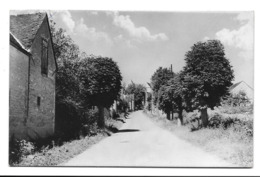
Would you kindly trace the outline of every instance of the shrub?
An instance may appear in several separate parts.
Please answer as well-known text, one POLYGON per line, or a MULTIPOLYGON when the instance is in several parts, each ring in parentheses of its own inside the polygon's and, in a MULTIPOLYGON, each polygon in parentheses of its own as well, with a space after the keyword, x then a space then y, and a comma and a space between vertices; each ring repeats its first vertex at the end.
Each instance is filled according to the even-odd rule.
POLYGON ((90 109, 84 112, 84 117, 82 117, 82 124, 86 124, 91 125, 96 123, 97 122, 98 114, 98 109, 95 107, 94 109, 90 109))
POLYGON ((223 102, 229 105, 235 106, 239 106, 244 105, 244 106, 250 103, 248 96, 247 96, 245 91, 241 90, 238 93, 230 94, 227 98, 223 100, 223 102))
POLYGON ((22 159, 24 157, 28 155, 33 153, 35 150, 36 149, 34 143, 24 140, 19 140, 15 138, 12 136, 9 142, 9 164, 11 165, 19 163, 22 159))
POLYGON ((221 112, 224 113, 229 114, 233 114, 246 113, 253 114, 253 104, 250 104, 238 106, 232 106, 227 104, 223 104, 220 109, 221 112))
POLYGON ((183 111, 184 125, 188 125, 188 126, 191 131, 200 130, 198 129, 202 128, 200 115, 198 111, 196 110, 192 112, 189 112, 183 111))
POLYGON ((127 100, 123 99, 119 99, 118 104, 118 111, 121 113, 126 112, 128 110, 129 106, 127 100))
POLYGON ((80 135, 83 136, 91 136, 96 135, 98 131, 97 120, 99 115, 98 114, 98 109, 96 108, 92 109, 90 109, 86 111, 83 118, 82 118, 83 120, 81 122, 80 135))
POLYGON ((211 128, 223 128, 224 130, 232 127, 234 131, 241 132, 242 132, 246 135, 251 136, 253 136, 253 120, 242 120, 236 117, 224 117, 220 114, 219 113, 215 113, 209 120, 209 124, 208 127, 211 128))
POLYGON ((64 100, 66 101, 58 102, 57 101, 56 108, 56 117, 55 121, 56 129, 56 134, 61 137, 65 140, 69 140, 75 138, 77 138, 79 134, 78 133, 80 129, 81 125, 82 118, 84 115, 77 103, 76 103, 71 100, 64 100))
MULTIPOLYGON (((220 113, 222 112, 213 112, 209 118, 209 122, 207 127, 211 129, 215 129, 220 128, 224 130, 231 128, 235 131, 237 132, 241 132, 246 135, 249 136, 253 136, 253 120, 250 116, 242 115, 244 116, 233 114, 235 115, 228 115, 230 114, 224 115, 220 113)), ((197 111, 186 113, 184 110, 184 116, 186 120, 185 124, 188 124, 190 131, 193 131, 198 130, 202 128, 200 115, 197 111)))
POLYGON ((116 109, 112 109, 112 115, 111 115, 113 119, 115 119, 119 117, 119 114, 114 110, 116 109))

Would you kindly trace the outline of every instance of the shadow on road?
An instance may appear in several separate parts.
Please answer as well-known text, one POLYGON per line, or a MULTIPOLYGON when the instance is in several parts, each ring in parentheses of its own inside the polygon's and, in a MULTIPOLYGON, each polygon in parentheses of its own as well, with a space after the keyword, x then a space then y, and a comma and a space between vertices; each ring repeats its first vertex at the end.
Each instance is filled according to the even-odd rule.
POLYGON ((122 119, 116 119, 116 121, 122 121, 120 122, 124 123, 126 122, 122 119))
POLYGON ((138 129, 120 129, 122 130, 118 130, 117 133, 121 133, 130 132, 136 132, 141 130, 138 129))

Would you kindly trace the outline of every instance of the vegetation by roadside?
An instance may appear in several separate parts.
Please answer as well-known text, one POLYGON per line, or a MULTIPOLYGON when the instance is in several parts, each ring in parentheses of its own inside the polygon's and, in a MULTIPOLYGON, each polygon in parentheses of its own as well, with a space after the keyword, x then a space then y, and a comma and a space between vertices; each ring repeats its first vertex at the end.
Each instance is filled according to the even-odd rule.
MULTIPOLYGON (((249 167, 253 167, 253 134, 248 132, 253 132, 253 114, 237 113, 232 113, 227 115, 225 110, 232 110, 233 108, 219 107, 213 111, 209 112, 209 120, 216 118, 216 114, 223 120, 232 120, 236 119, 240 120, 239 123, 233 123, 225 127, 223 123, 218 127, 212 127, 202 128, 196 131, 192 131, 192 121, 195 116, 198 112, 184 114, 184 126, 178 126, 176 118, 172 121, 165 118, 165 115, 161 116, 155 115, 150 112, 145 112, 152 120, 163 128, 168 130, 172 132, 177 136, 182 139, 204 149, 206 151, 214 154, 225 160, 238 166, 249 167)), ((239 108, 237 107, 233 109, 237 111, 239 108)))
POLYGON ((20 147, 18 149, 20 157, 16 157, 17 162, 10 162, 10 166, 53 166, 58 165, 65 162, 70 159, 86 150, 88 148, 114 133, 120 128, 125 121, 125 118, 123 114, 121 114, 120 117, 114 118, 110 118, 106 119, 106 125, 105 129, 97 129, 94 136, 82 136, 78 139, 67 141, 62 143, 57 140, 49 140, 49 142, 37 148, 38 144, 31 142, 23 140, 18 142, 20 147))
POLYGON ((80 51, 78 46, 71 38, 64 29, 55 27, 55 22, 50 21, 53 41, 54 53, 57 60, 58 69, 56 73, 56 91, 55 114, 55 134, 44 138, 40 136, 32 139, 29 135, 26 140, 19 140, 14 137, 10 137, 9 152, 9 164, 12 166, 49 166, 56 165, 80 153, 89 147, 112 133, 115 133, 124 121, 123 114, 120 119, 119 113, 123 113, 127 111, 127 101, 120 97, 122 75, 116 62, 112 58, 90 55, 80 51), (111 115, 110 109, 116 100, 119 107, 116 112, 113 109, 111 115))

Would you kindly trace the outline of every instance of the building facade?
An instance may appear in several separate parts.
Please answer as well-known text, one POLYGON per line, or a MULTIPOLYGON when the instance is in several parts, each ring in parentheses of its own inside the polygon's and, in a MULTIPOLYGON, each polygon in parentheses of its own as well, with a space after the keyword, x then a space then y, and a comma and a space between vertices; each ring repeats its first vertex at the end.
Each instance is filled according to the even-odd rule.
POLYGON ((57 69, 57 65, 54 54, 52 38, 47 14, 43 13, 38 13, 36 14, 29 14, 13 16, 10 16, 10 83, 9 88, 10 92, 9 99, 9 127, 10 137, 33 139, 44 138, 54 134, 55 120, 55 74, 57 69))
POLYGON ((242 82, 239 82, 235 84, 230 87, 230 93, 233 94, 239 94, 240 91, 241 93, 241 91, 245 93, 250 102, 253 103, 254 101, 254 89, 245 82, 244 81, 240 81, 242 82))

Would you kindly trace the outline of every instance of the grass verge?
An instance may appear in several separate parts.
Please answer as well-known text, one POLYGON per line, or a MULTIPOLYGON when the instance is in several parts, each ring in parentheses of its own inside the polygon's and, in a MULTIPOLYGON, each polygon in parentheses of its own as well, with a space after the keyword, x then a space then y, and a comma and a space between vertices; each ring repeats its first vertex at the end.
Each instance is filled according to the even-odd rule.
POLYGON ((106 122, 107 127, 103 130, 99 130, 95 136, 90 136, 82 137, 79 139, 66 142, 59 146, 55 145, 52 147, 47 146, 32 154, 27 155, 23 157, 22 158, 20 162, 20 163, 13 164, 10 166, 56 166, 67 161, 72 158, 81 153, 93 145, 99 142, 103 139, 109 136, 114 133, 121 127, 124 122, 125 118, 123 116, 119 116, 121 117, 117 119, 107 119, 106 122))
POLYGON ((200 147, 206 151, 214 154, 227 161, 240 167, 253 167, 253 136, 248 136, 245 132, 241 131, 241 132, 235 130, 233 126, 228 128, 229 129, 217 128, 212 129, 206 128, 191 132, 189 126, 183 126, 179 127, 174 119, 172 122, 168 120, 164 117, 156 116, 150 113, 146 113, 153 121, 161 127, 170 131, 180 138, 196 146, 200 147))

